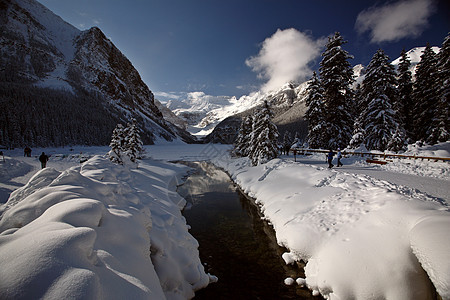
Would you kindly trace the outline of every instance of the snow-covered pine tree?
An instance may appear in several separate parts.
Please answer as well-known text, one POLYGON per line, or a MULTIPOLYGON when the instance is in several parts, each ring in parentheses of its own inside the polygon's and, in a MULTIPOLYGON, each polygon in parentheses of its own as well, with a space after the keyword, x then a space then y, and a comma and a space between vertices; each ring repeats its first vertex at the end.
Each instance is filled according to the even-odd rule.
POLYGON ((361 119, 362 117, 362 113, 364 110, 364 102, 362 98, 362 89, 361 84, 357 84, 354 95, 354 102, 356 106, 354 110, 356 117, 356 119, 353 126, 353 130, 352 137, 349 143, 349 148, 355 149, 359 147, 360 145, 364 143, 365 139, 365 132, 363 128, 363 123, 361 119))
POLYGON ((125 144, 125 152, 132 162, 136 162, 137 159, 140 159, 143 152, 144 151, 143 146, 139 132, 136 123, 136 119, 133 118, 131 123, 128 123, 126 131, 125 144))
POLYGON ((303 144, 301 140, 300 141, 300 136, 298 132, 296 132, 291 147, 299 147, 297 148, 303 147, 303 144))
POLYGON ((244 157, 249 155, 250 146, 250 142, 252 129, 253 118, 250 114, 242 120, 237 139, 236 140, 235 144, 234 151, 237 156, 241 156, 244 157))
POLYGON ((327 128, 327 124, 325 118, 325 105, 323 97, 323 89, 320 81, 315 72, 313 72, 313 75, 308 86, 308 95, 306 99, 306 105, 308 108, 305 117, 308 121, 308 133, 307 140, 310 148, 327 148, 328 144, 328 140, 325 139, 325 133, 327 128))
POLYGON ((405 150, 405 147, 407 143, 405 141, 406 137, 406 133, 403 128, 402 128, 398 126, 395 131, 391 138, 391 139, 388 144, 387 147, 388 150, 396 152, 405 150))
POLYGON ((353 93, 351 86, 353 82, 353 69, 348 59, 354 58, 348 52, 342 49, 342 45, 346 43, 337 31, 334 36, 329 38, 326 49, 322 55, 323 59, 320 63, 319 69, 325 105, 325 112, 327 127, 323 133, 327 142, 327 148, 336 148, 346 146, 350 140, 352 135, 353 119, 351 105, 352 105, 353 93))
POLYGON ((413 122, 412 109, 413 105, 412 96, 412 75, 410 69, 411 63, 409 58, 405 50, 403 49, 400 55, 400 61, 398 65, 398 100, 396 109, 399 114, 399 118, 402 124, 409 139, 413 138, 413 122))
POLYGON ((395 103, 398 96, 396 75, 394 67, 389 61, 389 57, 380 49, 373 56, 367 68, 366 75, 364 79, 361 94, 363 104, 368 103, 359 119, 362 123, 362 127, 365 133, 365 144, 368 149, 374 149, 382 151, 386 150, 393 137, 395 132, 398 132, 398 136, 402 136, 404 144, 406 138, 403 127, 399 124, 397 114, 393 107, 393 103, 395 103))
POLYGON ((449 112, 450 102, 450 32, 445 39, 438 54, 437 59, 438 59, 436 67, 436 79, 437 103, 435 113, 432 121, 430 134, 428 137, 427 142, 431 144, 447 141, 450 139, 450 116, 449 112))
POLYGON ((117 125, 113 131, 110 144, 111 149, 108 153, 108 155, 111 161, 115 163, 122 164, 123 164, 122 156, 124 152, 124 148, 123 148, 125 141, 125 137, 124 126, 121 124, 117 124, 117 125))
POLYGON ((435 112, 437 100, 436 85, 435 86, 436 76, 436 62, 437 64, 436 54, 428 43, 421 56, 421 60, 416 67, 416 78, 413 87, 413 98, 414 104, 413 108, 414 124, 414 136, 416 140, 425 141, 427 140, 431 133, 431 125, 435 112))
POLYGON ((354 124, 354 129, 353 134, 348 146, 350 147, 348 148, 355 149, 359 147, 359 146, 365 142, 365 131, 362 127, 362 125, 359 117, 357 119, 354 124))
POLYGON ((278 157, 278 152, 277 141, 279 134, 276 125, 272 122, 273 114, 271 110, 267 101, 264 101, 262 108, 254 115, 251 137, 251 150, 249 154, 249 158, 251 159, 253 165, 257 165, 265 163, 270 160, 274 158, 278 157))

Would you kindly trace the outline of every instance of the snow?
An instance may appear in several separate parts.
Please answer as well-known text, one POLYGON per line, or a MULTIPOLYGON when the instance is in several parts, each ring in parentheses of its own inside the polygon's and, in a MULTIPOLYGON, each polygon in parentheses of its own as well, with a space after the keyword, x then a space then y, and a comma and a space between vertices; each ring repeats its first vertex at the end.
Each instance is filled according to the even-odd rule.
MULTIPOLYGON (((104 155, 96 155, 85 163, 76 165, 64 171, 58 171, 50 166, 58 164, 58 156, 54 155, 50 160, 46 169, 38 170, 25 185, 12 192, 8 202, 1 207, 3 212, 0 222, 0 298, 58 298, 117 299, 121 298, 148 299, 186 299, 194 297, 194 291, 204 287, 217 278, 206 274, 198 256, 198 243, 188 232, 188 227, 180 212, 186 201, 175 192, 176 186, 187 171, 186 167, 149 159, 140 163, 137 170, 111 163, 104 155)), ((15 175, 34 170, 37 163, 37 158, 10 157, 6 154, 6 161, 19 162, 20 170, 15 175), (22 166, 30 162, 28 169, 22 166)), ((2 172, 2 182, 7 172, 2 172)))
POLYGON ((37 83, 38 86, 55 88, 67 90, 73 92, 71 85, 67 82, 66 75, 67 66, 74 57, 75 49, 73 45, 75 38, 80 34, 80 30, 69 24, 54 14, 44 6, 36 1, 22 0, 16 0, 19 6, 25 9, 33 19, 43 26, 42 31, 35 31, 31 32, 19 22, 14 23, 15 28, 27 39, 33 38, 45 45, 53 45, 61 55, 57 56, 53 55, 55 65, 55 69, 44 78, 37 83))
MULTIPOLYGON (((7 203, 1 206, 0 235, 0 298, 36 296, 51 298, 125 298, 187 299, 193 297, 195 291, 218 279, 206 273, 198 257, 198 243, 188 232, 188 226, 179 211, 186 203, 174 190, 188 170, 186 166, 171 164, 166 161, 187 160, 208 160, 225 169, 239 186, 256 200, 264 216, 274 227, 278 243, 288 249, 282 256, 287 265, 302 260, 306 263, 304 278, 280 278, 285 284, 307 286, 314 295, 322 295, 327 299, 432 299, 434 288, 443 299, 450 299, 450 242, 448 238, 450 193, 449 176, 450 164, 425 160, 394 160, 385 165, 368 165, 362 157, 343 157, 344 167, 328 169, 323 154, 307 156, 283 156, 253 168, 247 158, 230 158, 230 145, 191 145, 166 143, 146 147, 147 158, 141 161, 138 169, 114 165, 101 155, 108 151, 108 147, 64 149, 33 149, 33 155, 43 150, 52 155, 46 169, 40 171, 37 157, 25 158, 19 150, 5 151, 6 163, 0 163, 0 181, 3 194, 13 191, 7 203), (81 151, 92 159, 81 165, 77 154, 81 151)), ((405 154, 450 156, 450 143, 433 146, 412 145, 405 154)))
MULTIPOLYGON (((410 70, 413 76, 414 77, 415 77, 416 69, 418 63, 420 62, 422 54, 425 49, 425 47, 417 47, 410 50, 406 53, 411 63, 410 70)), ((393 65, 397 68, 400 62, 401 58, 402 57, 399 57, 394 60, 390 63, 393 65)), ((433 46, 432 49, 435 53, 439 53, 440 49, 439 47, 433 46)))
MULTIPOLYGON (((247 159, 215 159, 215 163, 227 170, 244 191, 255 198, 266 218, 274 227, 279 244, 290 250, 282 255, 287 264, 302 260, 306 262, 306 284, 316 295, 321 294, 328 299, 431 299, 433 288, 429 279, 443 299, 449 299, 450 241, 445 235, 449 228, 450 216, 448 207, 450 191, 448 179, 440 174, 449 174, 449 163, 421 162, 422 167, 438 175, 436 180, 447 195, 442 198, 435 197, 416 189, 398 185, 395 178, 389 177, 390 182, 366 175, 353 173, 353 168, 359 173, 372 168, 359 159, 344 159, 347 168, 327 170, 323 154, 302 159, 302 164, 286 159, 275 159, 264 165, 251 168, 247 159)), ((419 186, 423 175, 413 175, 416 168, 399 168, 400 162, 394 162, 389 172, 400 170, 405 173, 409 170, 410 184, 419 186)), ((445 150, 440 151, 445 157, 450 156, 445 150)), ((288 278, 285 284, 293 284, 288 278)), ((440 148, 445 149, 449 145, 445 144, 440 148)))

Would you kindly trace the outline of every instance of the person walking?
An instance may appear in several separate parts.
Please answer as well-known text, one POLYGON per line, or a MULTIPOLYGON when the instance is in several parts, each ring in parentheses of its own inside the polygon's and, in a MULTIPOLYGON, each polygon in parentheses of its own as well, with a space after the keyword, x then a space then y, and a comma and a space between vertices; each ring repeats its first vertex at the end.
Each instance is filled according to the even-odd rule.
POLYGON ((340 149, 341 148, 338 148, 337 157, 337 167, 343 166, 343 164, 341 162, 342 155, 340 149))
POLYGON ((46 164, 49 159, 49 158, 43 151, 42 153, 39 157, 39 162, 40 160, 42 169, 46 167, 46 164))
POLYGON ((330 149, 328 154, 327 156, 328 160, 329 168, 331 168, 335 165, 332 164, 333 157, 335 153, 330 149))
POLYGON ((32 153, 31 147, 30 149, 27 145, 24 150, 24 157, 31 157, 31 151, 32 153))

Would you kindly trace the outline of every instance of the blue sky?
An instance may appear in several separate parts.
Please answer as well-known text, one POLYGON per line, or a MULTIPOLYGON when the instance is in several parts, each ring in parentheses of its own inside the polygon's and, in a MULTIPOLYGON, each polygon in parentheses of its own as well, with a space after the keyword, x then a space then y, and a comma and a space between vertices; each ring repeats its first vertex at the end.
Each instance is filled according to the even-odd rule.
POLYGON ((444 38, 450 30, 450 6, 447 1, 419 0, 387 1, 349 0, 180 0, 38 0, 44 5, 68 22, 82 30, 95 26, 99 27, 130 60, 140 73, 144 81, 159 99, 164 100, 183 96, 190 92, 203 92, 208 95, 241 96, 259 89, 270 90, 286 80, 304 81, 317 69, 327 36, 339 31, 348 42, 344 47, 355 58, 350 62, 355 65, 361 63, 367 65, 375 51, 381 47, 392 59, 397 58, 403 48, 407 50, 417 46, 424 46, 428 42, 434 46, 440 46, 444 38))

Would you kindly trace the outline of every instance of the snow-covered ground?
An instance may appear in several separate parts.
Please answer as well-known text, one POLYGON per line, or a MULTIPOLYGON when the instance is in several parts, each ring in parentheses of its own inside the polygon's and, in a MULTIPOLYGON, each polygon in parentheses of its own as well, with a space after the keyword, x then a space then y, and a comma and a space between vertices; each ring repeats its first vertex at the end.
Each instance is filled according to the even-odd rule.
MULTIPOLYGON (((322 154, 303 157, 283 156, 264 165, 252 167, 246 158, 235 159, 228 155, 229 146, 166 144, 147 147, 147 158, 140 163, 138 169, 115 166, 101 156, 108 148, 43 149, 52 154, 47 169, 41 170, 36 157, 25 158, 19 150, 6 152, 6 163, 0 163, 0 196, 5 197, 12 190, 16 190, 1 208, 0 233, 0 298, 24 298, 28 295, 59 298, 62 292, 72 294, 74 298, 149 298, 183 299, 192 297, 195 290, 204 287, 216 278, 205 273, 198 256, 197 244, 179 211, 185 201, 175 193, 175 188, 187 171, 186 167, 166 162, 178 160, 209 160, 226 170, 242 189, 255 198, 266 218, 273 224, 279 244, 289 249, 283 256, 287 264, 300 260, 307 261, 305 278, 287 278, 284 282, 308 285, 315 295, 320 293, 330 299, 432 299, 433 285, 443 299, 450 299, 450 240, 447 235, 450 225, 449 198, 450 164, 440 162, 395 160, 384 166, 366 164, 361 158, 344 158, 344 167, 328 169, 322 154), (80 166, 78 155, 82 151, 85 156, 98 155, 80 166)), ((433 147, 408 149, 408 153, 450 157, 449 143, 433 147)), ((41 149, 33 149, 33 155, 40 154, 41 149)))
MULTIPOLYGON (((266 218, 273 224, 279 244, 290 250, 282 256, 287 264, 302 260, 306 261, 306 278, 285 279, 287 283, 306 284, 316 294, 321 294, 328 299, 433 299, 433 285, 443 299, 450 299, 450 240, 447 233, 450 228, 450 180, 449 176, 450 164, 441 162, 395 160, 384 166, 369 165, 360 158, 343 159, 345 166, 341 168, 328 169, 323 154, 299 158, 298 162, 283 157, 257 167, 250 167, 247 159, 216 159, 215 163, 226 169, 245 192, 255 198, 266 218), (432 183, 438 190, 424 188, 423 181, 432 183)), ((441 151, 441 156, 449 157, 449 151, 441 151)), ((448 143, 440 147, 448 150, 448 143)))
MULTIPOLYGON (((96 155, 81 165, 78 156, 61 149, 47 150, 53 154, 46 169, 41 170, 36 157, 25 158, 18 153, 6 153, 6 163, 0 163, 0 176, 3 192, 18 186, 31 176, 28 182, 14 191, 6 204, 1 207, 2 215, 0 222, 0 299, 31 299, 35 298, 56 299, 187 299, 194 297, 194 291, 207 286, 215 277, 205 273, 199 258, 198 243, 188 232, 188 227, 180 212, 186 202, 176 192, 176 186, 187 171, 187 167, 149 159, 141 162, 138 169, 116 165, 102 155, 96 155)), ((107 149, 96 148, 83 151, 86 156, 106 153, 107 149)))

